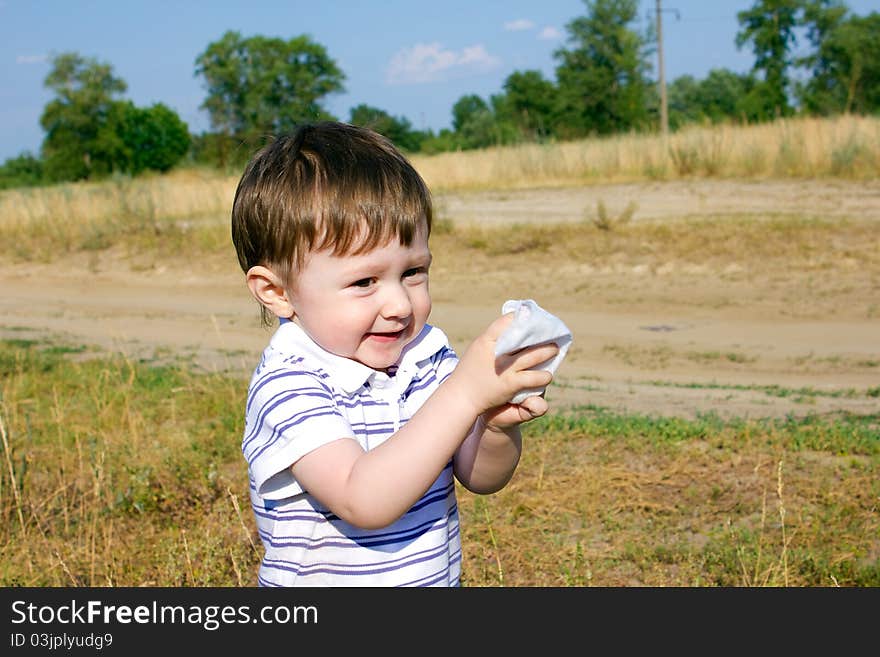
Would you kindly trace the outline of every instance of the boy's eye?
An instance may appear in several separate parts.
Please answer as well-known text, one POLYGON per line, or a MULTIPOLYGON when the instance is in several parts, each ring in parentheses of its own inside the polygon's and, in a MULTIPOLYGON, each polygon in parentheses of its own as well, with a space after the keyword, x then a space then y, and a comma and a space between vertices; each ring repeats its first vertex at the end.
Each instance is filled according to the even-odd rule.
POLYGON ((403 277, 406 278, 418 275, 426 272, 426 269, 423 267, 419 267, 413 268, 407 270, 403 273, 403 277))
POLYGON ((372 284, 373 280, 372 278, 364 278, 353 282, 350 286, 357 287, 361 287, 363 288, 368 287, 372 284))

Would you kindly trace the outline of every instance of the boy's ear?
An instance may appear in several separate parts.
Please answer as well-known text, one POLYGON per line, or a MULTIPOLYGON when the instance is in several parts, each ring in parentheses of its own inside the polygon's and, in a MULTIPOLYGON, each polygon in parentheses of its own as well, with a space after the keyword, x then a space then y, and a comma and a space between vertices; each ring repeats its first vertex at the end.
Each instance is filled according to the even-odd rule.
POLYGON ((264 266, 254 266, 249 269, 246 275, 246 281, 249 289, 258 302, 277 317, 290 318, 294 314, 292 305, 286 289, 280 277, 264 266))

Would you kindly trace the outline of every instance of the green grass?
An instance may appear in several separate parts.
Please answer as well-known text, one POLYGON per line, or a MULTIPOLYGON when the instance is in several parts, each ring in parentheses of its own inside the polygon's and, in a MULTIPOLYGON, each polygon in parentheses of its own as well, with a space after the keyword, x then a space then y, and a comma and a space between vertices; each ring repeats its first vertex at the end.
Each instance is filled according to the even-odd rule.
POLYGON ((767 395, 780 398, 803 397, 852 398, 863 396, 876 397, 880 396, 880 386, 871 387, 861 391, 854 388, 823 390, 810 387, 791 388, 775 384, 769 385, 749 384, 751 385, 735 384, 695 383, 679 383, 654 380, 649 383, 654 386, 660 386, 695 389, 729 390, 748 391, 759 391, 767 395))
POLYGON ((782 418, 724 419, 715 414, 703 414, 694 419, 674 417, 657 417, 639 414, 621 414, 598 406, 582 406, 565 412, 538 419, 528 425, 525 436, 561 433, 568 435, 584 435, 621 441, 631 449, 658 449, 663 445, 697 441, 701 441, 715 449, 739 451, 758 435, 768 444, 793 452, 811 450, 840 455, 849 454, 871 457, 880 457, 880 413, 863 415, 842 412, 829 416, 807 415, 782 418))
MULTIPOLYGON (((459 490, 464 552, 463 582, 467 586, 880 586, 880 518, 876 507, 880 492, 880 416, 835 415, 746 420, 707 415, 689 419, 623 414, 587 405, 526 424, 524 459, 510 484, 497 494, 481 497, 459 490)), ((195 372, 188 362, 134 361, 119 355, 98 355, 83 347, 18 339, 0 342, 0 415, 3 443, 0 483, 0 585, 227 586, 254 585, 260 550, 247 499, 246 466, 239 450, 246 382, 240 375, 195 372)))

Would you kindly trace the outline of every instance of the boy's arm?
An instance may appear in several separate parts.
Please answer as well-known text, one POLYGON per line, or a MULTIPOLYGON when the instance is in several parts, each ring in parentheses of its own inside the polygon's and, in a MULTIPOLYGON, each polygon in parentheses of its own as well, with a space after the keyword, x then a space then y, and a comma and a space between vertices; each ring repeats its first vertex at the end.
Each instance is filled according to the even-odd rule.
MULTIPOLYGON (((505 403, 521 389, 547 386, 552 377, 547 371, 530 369, 554 356, 559 349, 553 344, 524 349, 516 354, 495 358, 494 342, 512 318, 511 314, 497 320, 469 346, 456 368, 403 427, 378 447, 366 452, 354 439, 343 437, 316 449, 302 457, 290 468, 302 487, 338 516, 353 525, 368 529, 384 527, 401 517, 428 489, 470 433, 478 418, 485 412, 499 407, 520 408, 505 403)), ((516 461, 510 462, 509 453, 511 438, 506 435, 502 441, 494 434, 474 441, 473 463, 481 465, 477 472, 494 460, 505 464, 502 469, 509 469, 508 480, 516 461)))
POLYGON ((480 494, 488 494, 496 492, 505 486, 512 476, 518 464, 522 450, 521 423, 544 415, 549 406, 542 396, 533 396, 527 398, 517 405, 506 404, 486 412, 479 417, 468 436, 456 452, 454 461, 456 477, 463 486, 472 492, 480 494))
POLYGON ((496 492, 505 486, 512 476, 518 464, 521 452, 522 444, 520 429, 516 426, 505 429, 495 429, 487 427, 479 418, 473 429, 456 453, 454 461, 454 470, 456 478, 469 491, 479 494, 488 494, 496 492))

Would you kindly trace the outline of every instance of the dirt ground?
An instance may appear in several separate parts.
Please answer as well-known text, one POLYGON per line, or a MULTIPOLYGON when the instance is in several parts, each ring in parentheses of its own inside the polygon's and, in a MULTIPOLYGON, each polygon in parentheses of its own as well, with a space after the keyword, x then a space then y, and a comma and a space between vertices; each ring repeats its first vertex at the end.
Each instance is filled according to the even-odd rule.
MULTIPOLYGON (((756 276, 731 280, 686 266, 608 271, 571 263, 527 261, 519 269, 487 271, 477 277, 436 252, 431 284, 435 301, 431 321, 444 329, 459 350, 499 313, 504 299, 531 297, 564 320, 573 332, 574 342, 547 396, 555 408, 589 404, 649 414, 691 416, 712 411, 723 416, 763 417, 843 411, 880 413, 880 282, 873 278, 854 287, 845 277, 821 288, 825 299, 805 312, 790 312, 800 304, 798 289, 809 295, 813 279, 787 281, 786 294, 772 294, 761 287, 774 283, 756 276), (571 293, 586 287, 588 295, 571 293)), ((60 341, 122 351, 133 358, 191 357, 200 367, 230 369, 248 376, 268 338, 230 250, 229 260, 175 264, 123 257, 113 252, 80 254, 49 264, 0 264, 0 337, 29 338, 47 336, 60 341)), ((581 220, 602 202, 613 215, 636 198, 635 221, 669 217, 803 214, 876 220, 880 237, 880 182, 741 182, 701 181, 437 195, 438 216, 454 222, 505 224, 581 220)), ((858 263, 852 264, 852 280, 860 275, 858 263)))

